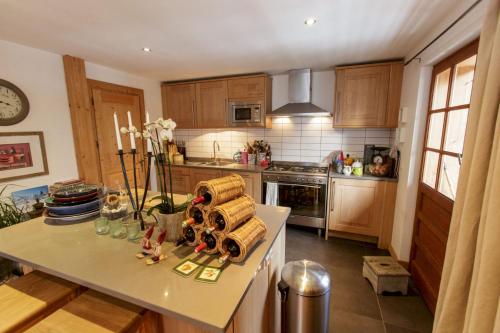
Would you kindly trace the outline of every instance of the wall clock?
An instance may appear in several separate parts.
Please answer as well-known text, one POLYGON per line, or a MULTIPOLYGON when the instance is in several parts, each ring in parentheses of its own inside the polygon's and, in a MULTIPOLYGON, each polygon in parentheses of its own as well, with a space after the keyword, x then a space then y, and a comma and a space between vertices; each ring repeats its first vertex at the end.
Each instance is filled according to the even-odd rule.
POLYGON ((11 83, 5 80, 0 79, 0 126, 5 126, 17 124, 26 118, 29 112, 29 102, 26 96, 18 87, 11 83))

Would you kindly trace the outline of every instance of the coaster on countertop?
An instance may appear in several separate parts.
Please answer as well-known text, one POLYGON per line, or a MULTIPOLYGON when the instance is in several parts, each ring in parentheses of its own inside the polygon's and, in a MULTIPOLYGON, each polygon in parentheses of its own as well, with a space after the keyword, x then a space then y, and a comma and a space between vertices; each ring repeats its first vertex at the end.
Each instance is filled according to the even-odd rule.
POLYGON ((195 280, 203 282, 215 283, 219 278, 222 272, 223 271, 219 268, 211 266, 204 266, 202 270, 199 272, 195 278, 195 280))
POLYGON ((175 272, 185 277, 187 277, 191 275, 200 265, 196 263, 189 259, 186 259, 173 268, 174 272, 175 272))

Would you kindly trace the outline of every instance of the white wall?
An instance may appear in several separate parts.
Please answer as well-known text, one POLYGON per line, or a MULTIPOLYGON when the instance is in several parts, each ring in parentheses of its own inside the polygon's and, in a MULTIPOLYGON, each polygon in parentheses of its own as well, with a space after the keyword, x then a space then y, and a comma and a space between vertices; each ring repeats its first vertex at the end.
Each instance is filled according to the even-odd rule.
MULTIPOLYGON (((0 40, 0 78, 7 80, 18 86, 26 95, 30 104, 30 111, 28 117, 20 123, 12 126, 0 127, 0 131, 5 132, 30 131, 43 131, 44 135, 49 171, 48 175, 12 181, 7 183, 30 187, 53 184, 55 181, 74 178, 78 176, 67 96, 62 57, 59 55, 28 47, 0 40)), ((10 190, 17 190, 15 187, 10 190)))
MULTIPOLYGON (((398 145, 401 152, 401 161, 395 212, 393 232, 391 246, 399 260, 409 261, 412 238, 417 194, 423 145, 431 76, 433 65, 473 40, 479 35, 484 16, 485 2, 482 2, 463 19, 416 59, 406 66, 404 72, 401 102, 401 108, 407 108, 407 121, 399 126, 405 133, 404 142, 398 145)), ((444 26, 438 26, 429 36, 429 40, 422 42, 422 47, 443 30, 444 26)), ((453 12, 447 20, 443 20, 443 24, 455 18, 460 14, 453 12)), ((462 8, 467 4, 462 2, 462 8)), ((417 50, 409 55, 414 55, 417 50)))
MULTIPOLYGON (((52 184, 56 181, 77 178, 78 174, 66 88, 62 58, 60 55, 5 41, 0 40, 0 77, 17 85, 28 97, 30 104, 30 112, 27 118, 20 123, 12 126, 0 127, 0 131, 4 132, 27 131, 44 131, 49 173, 48 175, 12 181, 8 183, 29 187, 52 184)), ((153 119, 162 115, 160 82, 144 78, 109 68, 86 62, 86 69, 88 78, 144 89, 145 107, 153 119)))

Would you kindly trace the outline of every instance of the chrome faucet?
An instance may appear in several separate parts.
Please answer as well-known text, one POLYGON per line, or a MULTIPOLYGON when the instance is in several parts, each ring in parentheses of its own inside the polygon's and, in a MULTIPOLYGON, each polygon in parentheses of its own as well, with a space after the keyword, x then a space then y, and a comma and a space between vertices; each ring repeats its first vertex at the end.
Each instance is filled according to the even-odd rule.
POLYGON ((220 153, 220 147, 219 143, 215 140, 213 142, 213 160, 216 161, 217 161, 216 152, 216 145, 218 150, 220 153))

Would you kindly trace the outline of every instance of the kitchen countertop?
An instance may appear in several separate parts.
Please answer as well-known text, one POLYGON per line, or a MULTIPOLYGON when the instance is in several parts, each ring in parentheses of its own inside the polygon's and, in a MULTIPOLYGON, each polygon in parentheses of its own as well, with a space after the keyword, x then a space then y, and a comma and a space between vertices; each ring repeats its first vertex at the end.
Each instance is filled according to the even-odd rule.
POLYGON ((398 182, 398 178, 384 177, 379 177, 363 174, 363 176, 356 176, 352 175, 348 176, 335 172, 332 168, 329 172, 329 177, 332 178, 352 179, 363 180, 387 181, 392 182, 398 182))
POLYGON ((243 264, 229 264, 224 270, 217 283, 212 284, 196 282, 193 275, 186 278, 173 272, 172 268, 186 258, 196 258, 197 262, 218 266, 217 257, 203 254, 195 255, 192 247, 183 246, 176 248, 170 243, 164 244, 164 251, 168 256, 166 260, 151 266, 146 266, 145 261, 134 258, 140 246, 124 239, 114 239, 107 235, 95 235, 93 221, 78 224, 54 226, 45 224, 43 218, 38 218, 0 230, 0 255, 33 266, 37 269, 160 313, 175 316, 182 320, 194 322, 211 331, 224 332, 246 291, 252 282, 256 271, 268 252, 290 213, 290 208, 284 207, 266 206, 257 204, 257 215, 269 226, 266 238, 258 245, 243 264), (213 300, 217 306, 207 306, 206 300, 213 300))
POLYGON ((222 161, 223 164, 204 164, 208 161, 205 159, 201 159, 191 158, 187 160, 182 164, 172 164, 173 167, 182 167, 201 168, 205 168, 221 170, 235 171, 254 172, 259 173, 265 170, 266 168, 259 165, 253 165, 236 163, 231 161, 223 160, 222 161))

